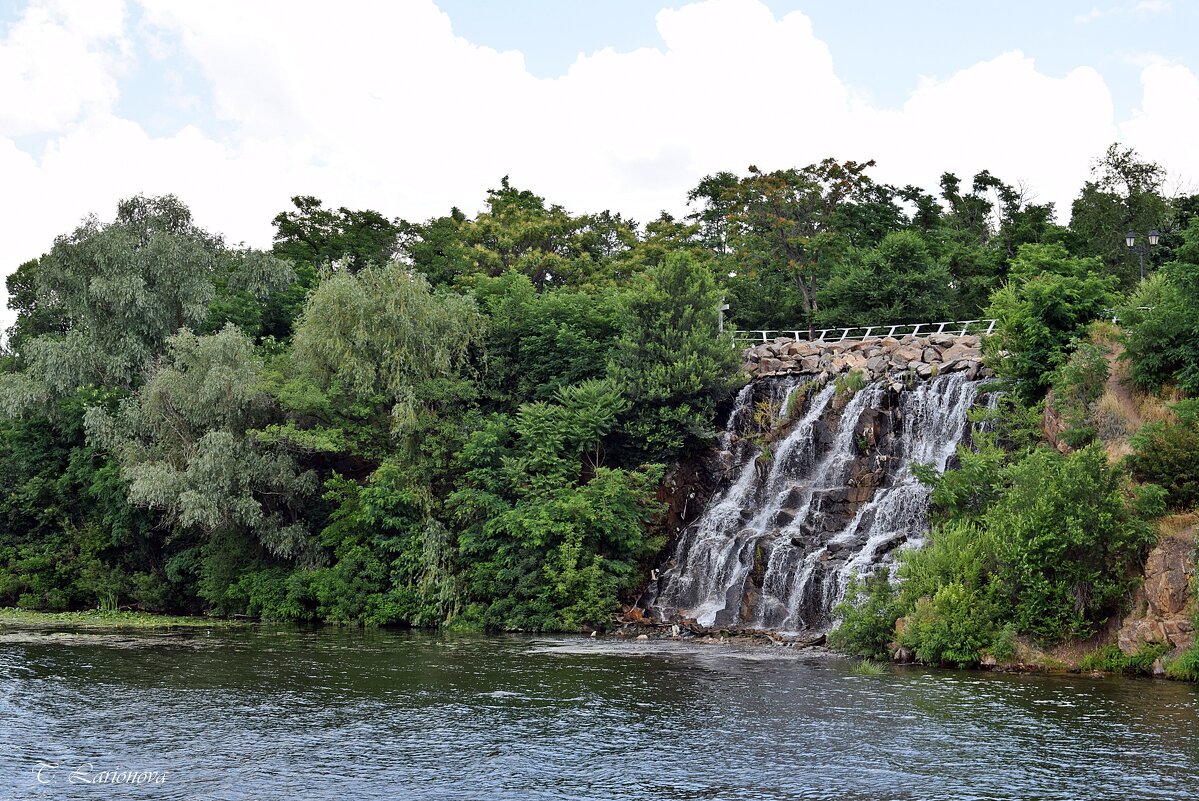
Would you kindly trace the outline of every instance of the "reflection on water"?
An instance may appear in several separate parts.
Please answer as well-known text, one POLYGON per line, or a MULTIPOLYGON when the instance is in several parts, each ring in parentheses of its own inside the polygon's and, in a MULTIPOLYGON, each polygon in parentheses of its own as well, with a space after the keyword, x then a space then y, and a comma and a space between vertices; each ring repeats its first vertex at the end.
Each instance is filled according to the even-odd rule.
POLYGON ((842 660, 780 648, 597 641, 572 638, 489 637, 261 628, 249 631, 127 636, 0 633, 0 798, 311 799, 1064 799, 1179 799, 1199 796, 1199 693, 1194 686, 1161 682, 899 670, 880 676, 856 676, 842 660), (78 783, 109 771, 164 772, 161 783, 106 785, 78 783))

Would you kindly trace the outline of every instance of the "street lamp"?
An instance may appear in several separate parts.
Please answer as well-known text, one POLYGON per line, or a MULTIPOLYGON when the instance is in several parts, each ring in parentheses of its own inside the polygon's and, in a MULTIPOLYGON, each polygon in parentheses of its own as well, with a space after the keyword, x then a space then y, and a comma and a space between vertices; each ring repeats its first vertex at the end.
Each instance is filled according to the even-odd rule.
POLYGON ((1126 234, 1126 244, 1130 251, 1139 254, 1141 279, 1143 280, 1145 275, 1144 264, 1144 256, 1148 253, 1150 248, 1157 246, 1160 236, 1158 229, 1151 229, 1148 234, 1148 244, 1137 245, 1135 232, 1130 230, 1126 234))

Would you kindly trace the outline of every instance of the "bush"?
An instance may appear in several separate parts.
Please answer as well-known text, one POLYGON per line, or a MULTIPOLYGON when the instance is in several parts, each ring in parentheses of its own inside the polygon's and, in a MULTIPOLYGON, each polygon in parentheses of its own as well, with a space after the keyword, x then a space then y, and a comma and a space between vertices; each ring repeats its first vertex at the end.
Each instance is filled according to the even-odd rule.
POLYGON ((1021 246, 1011 266, 1011 281, 993 294, 987 316, 998 319, 995 334, 985 341, 988 358, 1000 377, 1008 381, 1022 398, 1030 402, 1041 398, 1053 379, 1053 370, 1065 362, 1071 341, 1083 333, 1089 324, 1111 306, 1116 277, 1099 275, 1101 266, 1097 259, 1074 259, 1059 245, 1026 244, 1021 246))
POLYGON ((1132 328, 1126 344, 1126 358, 1130 363, 1133 380, 1144 389, 1156 390, 1167 384, 1175 384, 1191 395, 1199 394, 1199 217, 1192 219, 1183 236, 1184 244, 1175 251, 1180 260, 1165 265, 1160 273, 1143 282, 1130 298, 1127 308, 1121 310, 1121 319, 1132 328), (1152 307, 1152 311, 1146 312, 1138 310, 1139 306, 1152 307))
POLYGON ((1095 444, 1063 457, 1049 449, 1039 449, 1010 470, 1011 485, 1004 498, 987 511, 984 522, 997 539, 1000 567, 998 575, 1013 606, 1013 621, 1020 631, 1046 643, 1087 636, 1120 605, 1135 580, 1128 577, 1156 537, 1145 517, 1159 512, 1160 491, 1145 490, 1137 503, 1129 503, 1121 473, 1108 465, 1105 452, 1095 444))
POLYGON ((1062 439, 1072 447, 1081 447, 1094 439, 1097 433, 1093 418, 1093 412, 1097 402, 1102 395, 1109 373, 1105 350, 1089 342, 1081 343, 1067 360, 1055 373, 1052 386, 1055 406, 1066 426, 1062 439))
POLYGON ((959 582, 943 585, 932 597, 924 597, 917 601, 900 638, 900 644, 912 650, 919 661, 931 664, 948 664, 964 667, 978 663, 983 648, 992 641, 994 632, 989 606, 978 592, 968 589, 959 582))
POLYGON ((845 598, 832 612, 840 621, 839 627, 831 632, 828 639, 830 646, 844 653, 869 659, 885 660, 890 658, 889 645, 894 638, 896 621, 900 615, 895 592, 886 571, 879 571, 862 581, 856 574, 851 577, 845 598))
POLYGON ((1139 481, 1156 483, 1166 489, 1169 508, 1176 510, 1187 510, 1199 503, 1199 422, 1192 419, 1171 424, 1156 422, 1144 426, 1131 440, 1134 451, 1127 459, 1128 468, 1139 481))

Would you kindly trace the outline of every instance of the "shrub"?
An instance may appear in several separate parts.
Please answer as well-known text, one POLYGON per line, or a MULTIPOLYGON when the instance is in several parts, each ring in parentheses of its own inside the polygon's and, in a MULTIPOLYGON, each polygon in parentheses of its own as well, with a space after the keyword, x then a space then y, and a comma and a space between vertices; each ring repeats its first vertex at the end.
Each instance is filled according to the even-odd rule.
POLYGON ((851 577, 845 599, 833 609, 834 616, 840 620, 840 626, 828 635, 830 646, 844 653, 869 659, 889 659, 889 645, 894 638, 895 623, 899 616, 896 594, 885 569, 862 580, 856 574, 851 577))
POLYGON ((1055 373, 1052 386, 1055 404, 1066 426, 1062 438, 1072 447, 1081 447, 1095 438, 1097 430, 1093 422, 1093 408, 1102 395, 1109 373, 1105 350, 1089 342, 1083 342, 1055 373))
POLYGON ((1129 574, 1156 536, 1144 517, 1160 513, 1160 491, 1145 490, 1134 504, 1128 501, 1121 472, 1108 465, 1105 452, 1095 444, 1063 457, 1048 448, 1036 451, 1010 470, 1011 485, 1006 495, 987 512, 984 523, 996 537, 1000 567, 998 575, 1014 608, 1014 622, 1020 631, 1046 643, 1088 636, 1122 601, 1133 584, 1129 574))
POLYGON ((997 661, 1006 663, 1014 660, 1017 652, 1016 631, 1015 626, 1009 623, 1003 626, 996 635, 988 649, 990 653, 997 661))
POLYGON ((917 601, 900 638, 900 644, 913 650, 918 660, 931 664, 950 664, 963 667, 978 663, 982 649, 994 638, 994 627, 988 603, 976 592, 957 582, 943 585, 932 597, 924 597, 917 601))
POLYGON ((1166 489, 1169 507, 1176 510, 1187 510, 1199 503, 1199 422, 1191 419, 1173 423, 1151 423, 1143 427, 1131 440, 1134 451, 1127 459, 1128 467, 1139 481, 1156 483, 1166 489))

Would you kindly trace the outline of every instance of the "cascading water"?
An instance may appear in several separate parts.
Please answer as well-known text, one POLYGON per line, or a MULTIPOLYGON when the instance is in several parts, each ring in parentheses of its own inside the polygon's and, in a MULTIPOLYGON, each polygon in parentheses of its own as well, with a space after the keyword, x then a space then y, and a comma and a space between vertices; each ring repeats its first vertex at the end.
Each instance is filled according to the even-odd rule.
POLYGON ((888 564, 897 546, 918 542, 925 530, 929 489, 917 480, 910 465, 927 462, 942 471, 967 430, 966 412, 976 401, 979 383, 958 372, 918 383, 909 390, 878 382, 846 397, 830 382, 819 389, 796 378, 757 380, 740 393, 719 444, 731 480, 680 538, 673 555, 643 605, 660 619, 693 618, 702 625, 731 625, 787 631, 827 628, 832 607, 843 597, 852 574, 866 574, 888 564), (750 434, 766 412, 777 412, 774 429, 787 432, 771 444, 750 434), (796 392, 804 392, 802 405, 793 401, 796 392))

